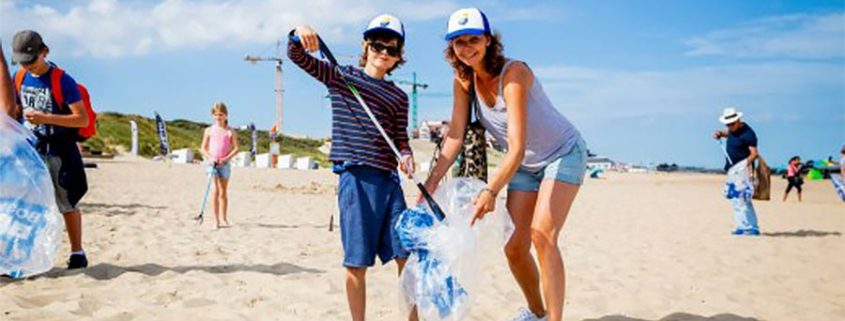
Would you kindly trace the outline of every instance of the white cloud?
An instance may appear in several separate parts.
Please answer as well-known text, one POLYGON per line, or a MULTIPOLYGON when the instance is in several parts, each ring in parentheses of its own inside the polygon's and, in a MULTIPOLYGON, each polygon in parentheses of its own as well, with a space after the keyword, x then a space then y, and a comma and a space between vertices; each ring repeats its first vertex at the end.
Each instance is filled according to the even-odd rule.
MULTIPOLYGON (((51 46, 78 56, 117 57, 187 49, 272 43, 296 25, 307 23, 313 26, 330 42, 351 42, 350 34, 357 34, 368 19, 380 13, 387 12, 397 15, 406 22, 446 18, 450 13, 461 6, 450 0, 427 1, 423 4, 414 0, 381 0, 359 1, 327 0, 206 0, 178 0, 138 1, 94 0, 63 3, 61 9, 43 4, 0 0, 1 18, 0 33, 7 35, 24 28, 37 30, 42 33, 51 46)), ((512 19, 535 19, 548 10, 541 8, 533 9, 522 6, 516 11, 520 16, 512 19)), ((493 12, 507 11, 507 6, 491 1, 488 6, 493 12)))
MULTIPOLYGON (((767 105, 774 99, 784 101, 816 95, 828 95, 839 92, 839 108, 843 108, 841 88, 845 87, 845 66, 833 63, 770 62, 755 64, 740 64, 699 67, 675 70, 638 71, 603 70, 572 66, 558 65, 535 68, 535 72, 557 107, 566 113, 582 118, 629 117, 644 117, 677 114, 711 114, 725 106, 741 102, 747 107, 779 113, 786 110, 773 110, 783 107, 767 105)), ((799 106, 806 109, 811 106, 799 106)))
POLYGON ((393 1, 382 0, 366 1, 337 1, 319 0, 305 1, 283 0, 217 1, 180 0, 165 0, 154 3, 110 0, 92 0, 81 3, 75 2, 60 10, 43 4, 26 5, 22 2, 1 1, 3 22, 0 32, 8 36, 17 30, 26 28, 40 31, 50 45, 77 55, 89 55, 97 57, 117 57, 183 49, 228 46, 251 43, 271 43, 298 24, 309 23, 333 42, 343 41, 343 37, 353 30, 358 31, 367 20, 386 9, 408 21, 425 20, 444 17, 457 7, 453 2, 444 0, 432 1, 423 6, 411 0, 393 1))
POLYGON ((845 13, 834 13, 821 15, 800 14, 765 18, 731 29, 726 29, 714 31, 702 36, 687 39, 683 42, 693 48, 685 54, 692 56, 704 56, 708 55, 759 58, 789 58, 810 59, 845 58, 845 13))

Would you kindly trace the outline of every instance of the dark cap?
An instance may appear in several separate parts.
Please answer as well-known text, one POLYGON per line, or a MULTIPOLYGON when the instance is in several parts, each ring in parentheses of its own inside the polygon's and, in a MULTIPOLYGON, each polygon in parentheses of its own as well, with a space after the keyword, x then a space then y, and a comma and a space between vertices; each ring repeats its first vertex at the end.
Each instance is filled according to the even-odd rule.
POLYGON ((46 46, 43 42, 42 37, 37 32, 30 30, 22 30, 14 35, 12 43, 12 62, 18 64, 23 62, 28 63, 34 61, 37 57, 41 49, 46 46))

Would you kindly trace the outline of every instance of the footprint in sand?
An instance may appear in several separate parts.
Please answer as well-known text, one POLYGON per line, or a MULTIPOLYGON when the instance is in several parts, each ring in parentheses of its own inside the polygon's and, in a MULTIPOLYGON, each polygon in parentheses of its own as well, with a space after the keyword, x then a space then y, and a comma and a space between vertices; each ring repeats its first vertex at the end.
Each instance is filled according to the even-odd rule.
POLYGON ((7 296, 12 299, 18 307, 25 309, 32 309, 44 307, 51 304, 55 302, 64 302, 69 299, 70 295, 62 294, 57 294, 53 295, 46 295, 29 297, 27 298, 19 296, 13 295, 7 296))
POLYGON ((70 312, 76 315, 83 316, 92 317, 95 312, 99 310, 101 306, 100 301, 94 298, 90 297, 84 297, 78 301, 79 309, 71 311, 70 312))
POLYGON ((186 308, 191 308, 207 306, 216 304, 216 301, 202 298, 191 298, 193 299, 188 299, 183 302, 183 306, 186 308))

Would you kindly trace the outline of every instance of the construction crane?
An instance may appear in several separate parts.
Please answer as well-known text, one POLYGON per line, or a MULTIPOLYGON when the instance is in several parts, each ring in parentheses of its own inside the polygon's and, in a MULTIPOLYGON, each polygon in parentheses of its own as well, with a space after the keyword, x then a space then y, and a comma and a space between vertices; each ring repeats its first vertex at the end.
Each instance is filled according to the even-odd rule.
POLYGON ((262 61, 266 61, 275 62, 276 80, 275 88, 276 98, 276 110, 277 108, 276 122, 274 126, 276 129, 276 133, 280 138, 283 131, 283 97, 282 74, 282 67, 283 59, 280 52, 281 41, 277 41, 275 47, 275 56, 269 57, 265 57, 253 55, 246 55, 244 60, 252 63, 256 63, 262 61))
POLYGON ((412 81, 404 80, 396 80, 396 83, 411 86, 411 94, 412 98, 411 113, 410 132, 415 133, 419 129, 418 118, 418 88, 426 89, 429 85, 422 83, 418 83, 417 80, 416 72, 412 72, 412 81))

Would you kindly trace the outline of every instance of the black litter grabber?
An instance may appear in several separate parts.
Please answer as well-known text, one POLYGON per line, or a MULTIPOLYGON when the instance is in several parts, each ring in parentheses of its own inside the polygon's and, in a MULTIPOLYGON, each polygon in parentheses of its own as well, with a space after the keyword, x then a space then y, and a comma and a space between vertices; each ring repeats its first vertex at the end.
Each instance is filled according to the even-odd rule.
MULTIPOLYGON (((402 156, 392 140, 387 134, 357 90, 346 78, 339 66, 336 59, 321 38, 319 38, 319 49, 336 71, 340 74, 341 78, 348 88, 353 94, 368 116, 389 146, 401 164, 402 156)), ((441 221, 446 218, 443 211, 423 185, 418 179, 415 174, 411 173, 411 178, 420 191, 435 216, 441 221)))

